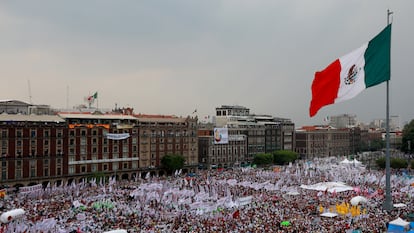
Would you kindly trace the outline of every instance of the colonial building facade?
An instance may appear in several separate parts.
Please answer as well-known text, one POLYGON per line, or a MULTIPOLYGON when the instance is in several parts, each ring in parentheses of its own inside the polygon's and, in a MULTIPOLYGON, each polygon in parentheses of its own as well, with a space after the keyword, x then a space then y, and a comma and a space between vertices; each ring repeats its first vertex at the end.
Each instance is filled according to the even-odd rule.
POLYGON ((168 154, 176 154, 183 155, 185 159, 185 165, 189 167, 196 167, 198 164, 198 151, 197 128, 197 117, 188 117, 184 118, 172 116, 154 115, 134 115, 137 119, 137 125, 140 131, 139 138, 140 146, 140 168, 151 168, 160 167, 162 157, 168 154))
POLYGON ((43 115, 18 115, 0 114, 0 140, 1 146, 0 150, 1 158, 1 167, 0 180, 3 185, 7 183, 25 185, 40 183, 50 179, 57 179, 68 174, 68 161, 67 152, 68 146, 66 137, 68 130, 65 120, 57 116, 43 115))
POLYGON ((296 152, 307 159, 311 159, 317 157, 343 156, 347 156, 351 154, 352 149, 350 145, 351 141, 350 130, 346 128, 344 129, 336 129, 329 126, 309 126, 307 127, 303 127, 300 129, 296 130, 296 152))
POLYGON ((154 116, 117 113, 103 113, 96 111, 94 112, 61 112, 56 115, 36 115, 0 114, 0 153, 1 157, 0 180, 2 185, 13 186, 24 186, 36 184, 60 184, 64 182, 80 182, 83 178, 97 175, 102 176, 115 176, 119 179, 131 179, 137 176, 142 176, 149 172, 160 175, 164 174, 160 162, 163 156, 170 154, 176 154, 183 155, 186 161, 185 169, 192 171, 198 167, 197 117, 154 116))

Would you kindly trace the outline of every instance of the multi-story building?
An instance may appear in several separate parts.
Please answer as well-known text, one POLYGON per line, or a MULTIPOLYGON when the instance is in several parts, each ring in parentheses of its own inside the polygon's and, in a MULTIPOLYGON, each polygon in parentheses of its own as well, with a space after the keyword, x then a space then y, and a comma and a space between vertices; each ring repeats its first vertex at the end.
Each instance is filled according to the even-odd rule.
POLYGON ((350 127, 352 128, 348 128, 349 133, 349 137, 350 143, 349 141, 351 155, 352 154, 355 155, 362 150, 362 141, 363 137, 362 136, 364 133, 365 132, 358 127, 350 127))
POLYGON ((199 163, 201 168, 207 168, 222 167, 224 168, 237 166, 246 164, 247 148, 247 136, 233 129, 223 128, 214 128, 210 125, 199 130, 199 134, 198 138, 199 142, 199 163), (214 133, 215 129, 227 131, 227 140, 222 143, 217 142, 214 133))
POLYGON ((357 123, 356 115, 344 114, 340 114, 342 115, 331 116, 329 117, 330 123, 329 121, 329 125, 335 128, 349 128, 354 127, 358 124, 357 123))
POLYGON ((137 120, 134 116, 121 114, 104 114, 97 111, 92 113, 88 112, 61 112, 57 114, 67 122, 67 133, 66 138, 68 147, 67 154, 68 161, 67 166, 67 177, 70 179, 80 180, 86 176, 97 173, 110 174, 114 174, 125 179, 133 178, 132 177, 140 167, 139 162, 139 130, 137 124, 137 120))
POLYGON ((197 128, 197 117, 187 117, 185 118, 173 116, 157 115, 134 115, 137 119, 138 125, 140 132, 139 136, 140 148, 140 167, 156 168, 161 166, 161 160, 164 155, 173 154, 177 154, 182 155, 185 159, 185 165, 189 168, 196 168, 198 164, 198 151, 197 128))
POLYGON ((68 174, 67 167, 67 150, 68 146, 66 136, 68 130, 65 120, 58 116, 42 115, 0 114, 0 140, 1 168, 0 179, 2 184, 7 184, 20 186, 24 186, 37 183, 48 182, 50 179, 59 180, 68 174))
POLYGON ((220 114, 215 117, 216 121, 214 122, 217 127, 240 128, 243 132, 241 133, 248 137, 248 154, 247 159, 252 160, 254 156, 259 153, 270 153, 279 150, 294 150, 295 144, 295 124, 289 119, 275 117, 268 115, 260 115, 250 114, 250 109, 240 106, 223 106, 216 108, 216 113, 220 114), (230 115, 235 112, 238 115, 230 115))
MULTIPOLYGON (((389 124, 390 132, 398 132, 402 130, 401 121, 401 120, 400 116, 396 115, 393 115, 389 117, 389 124)), ((386 119, 374 119, 370 124, 370 128, 382 129, 385 130, 386 128, 386 119)))
POLYGON ((255 122, 265 125, 265 152, 269 153, 273 152, 277 150, 294 150, 295 146, 295 126, 293 122, 289 119, 282 118, 278 118, 266 115, 253 115, 252 117, 255 122))
POLYGON ((386 121, 383 119, 376 119, 374 120, 369 124, 369 128, 374 129, 384 129, 385 131, 386 127, 386 121))
POLYGON ((215 121, 211 124, 206 124, 208 129, 202 129, 199 133, 199 138, 200 164, 210 164, 228 166, 241 165, 252 162, 255 155, 263 153, 270 153, 279 150, 294 150, 295 142, 295 137, 294 124, 288 119, 278 118, 267 115, 256 115, 250 114, 250 109, 240 106, 228 106, 224 105, 216 109, 215 121), (226 145, 212 143, 213 132, 213 128, 225 128, 228 132, 229 141, 226 145), (236 155, 233 151, 237 151, 236 155))
POLYGON ((216 116, 219 117, 224 116, 222 117, 229 116, 248 116, 250 113, 250 109, 247 108, 242 106, 238 106, 222 105, 221 107, 217 107, 216 110, 216 116))
POLYGON ((349 129, 336 129, 329 126, 307 126, 300 129, 296 130, 296 152, 300 154, 303 157, 309 159, 317 157, 343 156, 347 156, 351 154, 350 139, 350 134, 349 129))
POLYGON ((229 130, 229 132, 233 132, 233 135, 245 135, 247 139, 247 152, 245 156, 245 162, 249 163, 253 161, 255 155, 265 153, 265 144, 266 146, 265 139, 266 139, 265 134, 265 125, 259 123, 248 121, 244 121, 230 121, 227 123, 227 127, 229 130))
POLYGON ((390 131, 396 132, 401 131, 402 131, 401 123, 401 119, 400 116, 396 115, 392 115, 391 117, 390 115, 389 122, 390 131))
POLYGON ((51 115, 52 111, 49 105, 37 105, 26 103, 22 101, 16 100, 0 100, 0 113, 15 114, 22 114, 27 115, 25 114, 46 115, 51 115))
POLYGON ((171 154, 183 155, 185 159, 185 166, 183 170, 193 172, 198 166, 197 117, 186 117, 133 115, 131 111, 127 113, 115 113, 85 112, 60 112, 56 115, 40 115, 0 114, 0 152, 1 158, 0 177, 1 185, 16 186, 25 186, 35 184, 60 184, 64 182, 80 182, 83 178, 95 175, 100 176, 115 176, 119 179, 131 179, 137 176, 143 176, 149 172, 160 175, 164 174, 160 161, 164 155, 171 154))
POLYGON ((16 100, 0 100, 0 113, 15 114, 28 114, 29 112, 29 108, 31 105, 22 101, 16 100))
POLYGON ((369 147, 370 145, 373 141, 375 141, 384 140, 385 138, 383 136, 383 130, 377 129, 369 129, 367 132, 367 142, 369 147))

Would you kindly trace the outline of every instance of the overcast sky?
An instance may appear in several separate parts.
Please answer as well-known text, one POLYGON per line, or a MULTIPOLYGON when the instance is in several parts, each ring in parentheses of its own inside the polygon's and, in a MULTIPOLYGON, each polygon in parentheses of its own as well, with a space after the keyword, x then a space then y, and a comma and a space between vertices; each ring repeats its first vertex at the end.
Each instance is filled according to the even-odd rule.
POLYGON ((402 123, 414 119, 413 94, 414 84, 413 69, 414 39, 414 1, 392 0, 368 0, 364 1, 344 0, 281 1, 267 0, 229 0, 217 1, 177 0, 107 1, 103 0, 89 1, 80 0, 62 1, 0 1, 0 72, 1 78, 0 99, 15 99, 60 108, 71 107, 84 103, 84 97, 97 91, 99 107, 114 108, 115 104, 132 107, 136 113, 157 114, 190 115, 196 108, 199 118, 215 114, 215 107, 223 105, 240 105, 250 108, 252 113, 265 114, 293 119, 297 127, 304 125, 321 124, 326 116, 348 113, 357 115, 358 120, 366 123, 386 116, 386 87, 384 83, 366 90, 351 100, 322 108, 314 118, 309 117, 309 103, 311 99, 311 85, 315 71, 323 69, 337 58, 350 52, 371 39, 385 27, 387 22, 387 9, 393 10, 391 79, 390 84, 390 115, 400 115, 402 123))

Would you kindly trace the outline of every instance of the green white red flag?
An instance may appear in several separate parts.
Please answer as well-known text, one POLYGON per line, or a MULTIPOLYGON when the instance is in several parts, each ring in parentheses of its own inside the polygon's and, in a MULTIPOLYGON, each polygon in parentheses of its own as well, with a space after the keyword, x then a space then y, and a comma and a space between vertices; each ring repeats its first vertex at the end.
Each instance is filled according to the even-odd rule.
POLYGON ((379 84, 390 79, 390 58, 391 36, 391 24, 390 24, 370 41, 348 54, 337 59, 328 66, 324 70, 316 72, 312 85, 312 97, 309 112, 311 118, 324 106, 348 100, 356 96, 365 89, 379 84))
POLYGON ((87 99, 89 102, 93 102, 96 98, 97 100, 98 94, 97 92, 96 92, 92 95, 87 97, 87 99))

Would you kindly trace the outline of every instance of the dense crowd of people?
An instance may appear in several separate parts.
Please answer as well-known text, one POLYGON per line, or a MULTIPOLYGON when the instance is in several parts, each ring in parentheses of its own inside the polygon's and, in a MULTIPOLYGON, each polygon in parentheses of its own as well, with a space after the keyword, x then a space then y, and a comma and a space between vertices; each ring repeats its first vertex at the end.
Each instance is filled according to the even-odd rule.
POLYGON ((300 161, 294 164, 267 169, 257 168, 239 168, 224 170, 202 170, 190 175, 178 173, 172 176, 139 178, 132 181, 118 181, 112 178, 105 182, 91 180, 75 184, 65 184, 60 187, 48 187, 44 190, 26 194, 9 194, 0 201, 0 207, 5 211, 20 208, 25 211, 24 215, 2 224, 0 232, 102 232, 118 229, 124 229, 128 232, 227 232, 242 233, 265 232, 386 232, 388 222, 399 217, 405 219, 414 209, 412 198, 414 194, 414 179, 410 171, 394 172, 391 178, 392 203, 404 204, 389 211, 383 209, 384 200, 385 176, 383 171, 367 170, 363 166, 352 164, 342 164, 334 158, 309 161, 300 161), (368 201, 359 203, 354 209, 358 208, 358 213, 347 211, 351 208, 350 201, 354 196, 363 196, 368 201), (347 189, 337 188, 333 186, 323 186, 327 181, 346 185, 347 189), (338 212, 338 206, 350 207, 344 212, 338 212), (316 189, 304 188, 315 184, 322 184, 316 189), (322 213, 334 213, 327 217, 321 216, 322 213))

